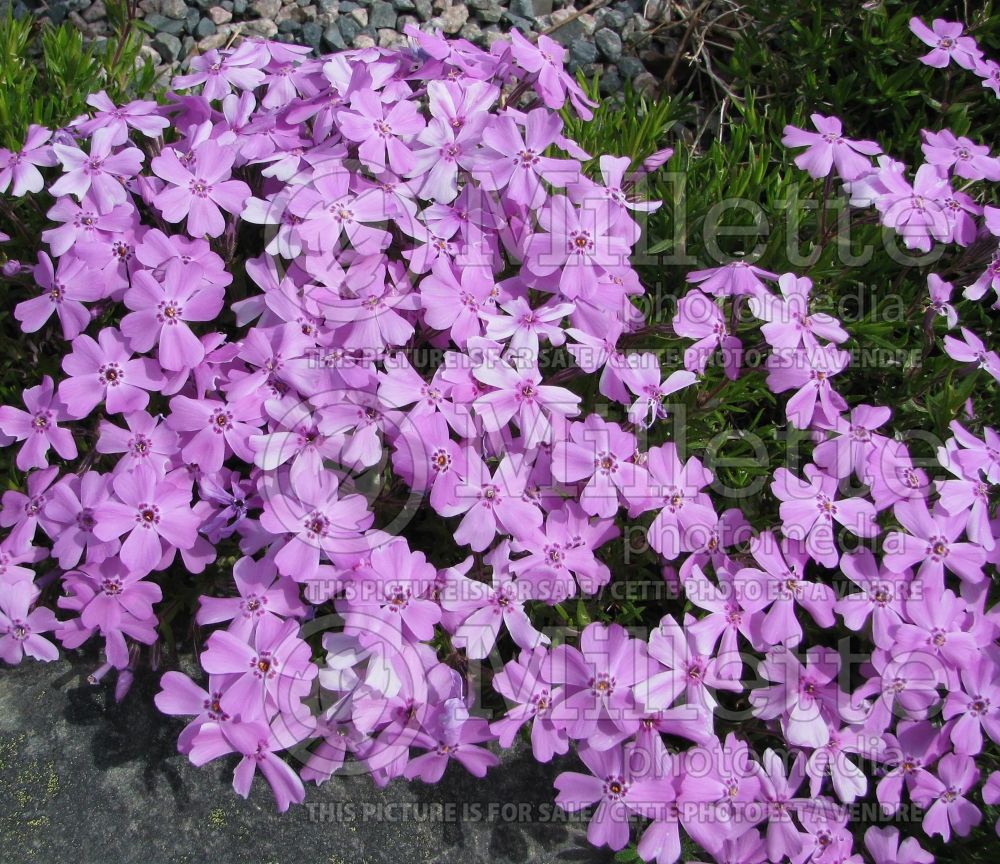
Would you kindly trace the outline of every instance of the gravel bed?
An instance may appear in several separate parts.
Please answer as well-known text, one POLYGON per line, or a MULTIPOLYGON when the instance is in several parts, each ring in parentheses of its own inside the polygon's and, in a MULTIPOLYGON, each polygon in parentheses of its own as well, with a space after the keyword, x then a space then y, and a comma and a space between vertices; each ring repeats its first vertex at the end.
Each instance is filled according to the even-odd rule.
MULTIPOLYGON (((526 34, 545 34, 567 48, 569 70, 601 75, 602 93, 619 93, 627 79, 641 92, 654 92, 670 67, 684 31, 683 10, 668 0, 603 0, 573 3, 566 0, 288 0, 138 0, 141 15, 150 29, 144 50, 165 73, 184 69, 189 57, 231 44, 244 36, 261 37, 311 46, 316 54, 352 48, 394 47, 406 39, 402 32, 408 24, 462 38, 485 48, 515 28, 526 34)), ((15 0, 15 14, 32 14, 57 24, 69 20, 89 38, 100 40, 108 31, 104 0, 15 0)))

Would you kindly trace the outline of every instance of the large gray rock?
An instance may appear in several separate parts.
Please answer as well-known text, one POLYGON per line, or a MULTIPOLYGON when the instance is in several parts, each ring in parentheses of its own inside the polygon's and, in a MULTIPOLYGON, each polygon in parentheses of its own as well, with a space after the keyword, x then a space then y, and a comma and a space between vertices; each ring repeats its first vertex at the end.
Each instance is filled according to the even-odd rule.
POLYGON ((185 24, 183 20, 172 19, 158 14, 152 14, 145 17, 145 22, 152 28, 154 34, 161 33, 167 33, 171 35, 178 36, 184 28, 185 24))
POLYGON ((440 13, 441 26, 444 33, 450 35, 454 35, 458 33, 469 18, 469 10, 464 4, 462 5, 453 5, 446 8, 440 13))
POLYGON ((595 33, 594 40, 597 48, 604 58, 611 62, 615 62, 622 57, 623 49, 623 45, 621 37, 615 32, 608 28, 602 28, 595 33))
POLYGON ((302 25, 302 39, 316 51, 320 50, 323 34, 323 29, 317 22, 311 21, 302 25))
POLYGON ((346 45, 351 45, 356 37, 360 34, 362 27, 353 17, 340 17, 334 26, 337 26, 346 45))
POLYGON ((254 0, 250 5, 251 11, 262 18, 271 19, 275 17, 281 8, 281 0, 254 0))
POLYGON ((183 0, 160 0, 159 7, 160 14, 167 17, 181 20, 186 18, 188 10, 187 6, 183 0))
POLYGON ((216 30, 216 26, 209 18, 200 19, 195 28, 194 35, 199 39, 205 38, 214 34, 216 30))
POLYGON ((375 29, 391 29, 396 27, 397 15, 392 3, 380 0, 372 6, 369 15, 369 25, 375 29))
POLYGON ((306 803, 279 815, 267 786, 258 773, 247 801, 231 790, 235 757, 225 757, 198 769, 176 751, 176 738, 184 722, 158 714, 152 703, 159 676, 141 671, 125 702, 114 703, 111 683, 88 685, 85 677, 97 664, 96 658, 88 662, 26 663, 0 672, 0 845, 2 860, 29 864, 292 864, 434 862, 438 864, 501 864, 560 861, 600 864, 614 860, 610 851, 591 848, 585 841, 586 822, 552 810, 553 780, 561 770, 581 770, 577 762, 565 758, 543 766, 534 761, 523 745, 500 753, 501 764, 480 781, 453 765, 437 785, 398 780, 380 790, 365 776, 337 777, 320 787, 308 785, 306 803))
POLYGON ((347 48, 347 43, 342 34, 339 27, 339 21, 327 27, 323 32, 322 44, 325 49, 333 51, 343 50, 347 48))
POLYGON ((597 61, 598 53, 597 49, 591 41, 583 39, 578 39, 570 44, 568 66, 571 72, 578 68, 585 68, 591 65, 597 61))
POLYGON ((159 33, 154 36, 151 43, 153 48, 157 51, 164 62, 169 63, 182 59, 182 43, 178 37, 169 33, 159 33))

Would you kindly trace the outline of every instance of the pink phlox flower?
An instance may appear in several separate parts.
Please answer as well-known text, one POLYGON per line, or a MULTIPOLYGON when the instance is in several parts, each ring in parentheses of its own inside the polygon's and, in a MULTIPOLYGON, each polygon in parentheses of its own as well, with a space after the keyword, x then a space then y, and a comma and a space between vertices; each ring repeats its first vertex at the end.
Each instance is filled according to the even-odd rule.
POLYGON ((31 123, 23 146, 18 152, 12 152, 4 148, 0 148, 0 193, 5 193, 9 190, 14 197, 20 197, 27 193, 36 194, 44 188, 44 180, 37 167, 49 167, 57 165, 59 160, 49 141, 53 131, 31 123))
POLYGON ((70 194, 82 201, 88 191, 102 213, 107 212, 114 206, 125 204, 129 197, 122 182, 139 173, 144 157, 142 151, 135 147, 126 147, 113 153, 115 131, 109 127, 96 130, 91 138, 89 153, 69 144, 53 143, 52 148, 66 172, 50 188, 50 193, 55 197, 70 194))
POLYGON ((836 117, 827 117, 814 112, 810 117, 818 132, 809 132, 790 125, 785 127, 781 144, 787 147, 808 147, 805 152, 795 157, 795 164, 815 179, 827 177, 834 168, 841 180, 852 181, 871 172, 872 166, 869 157, 876 156, 883 152, 876 142, 852 140, 844 137, 841 120, 836 117))
POLYGON ((910 29, 922 42, 931 47, 931 51, 919 58, 922 63, 937 68, 943 68, 953 61, 958 65, 971 71, 975 70, 982 57, 982 53, 973 37, 963 35, 964 27, 960 22, 951 22, 941 19, 934 19, 930 29, 920 18, 914 17, 909 20, 910 29))
POLYGON ((70 413, 61 398, 57 395, 51 377, 46 375, 39 384, 24 390, 22 396, 27 411, 5 405, 0 407, 0 432, 9 437, 8 441, 24 441, 14 461, 20 471, 28 471, 33 468, 46 468, 48 464, 47 452, 51 446, 61 459, 76 459, 78 452, 72 433, 67 429, 60 428, 57 423, 70 419, 70 413))
POLYGON ((110 327, 102 329, 96 340, 84 333, 74 338, 72 352, 64 357, 62 366, 68 377, 59 384, 59 397, 66 404, 69 415, 77 419, 89 416, 102 400, 107 413, 131 414, 145 409, 149 401, 149 391, 155 391, 164 385, 164 377, 156 361, 149 358, 134 358, 125 337, 120 331, 110 327))
POLYGON ((59 625, 52 610, 44 606, 32 608, 40 593, 37 587, 30 581, 0 581, 0 659, 12 665, 19 664, 25 655, 41 661, 50 662, 58 658, 58 650, 52 642, 40 634, 54 630, 59 625))
POLYGON ((630 422, 649 429, 655 422, 668 416, 668 410, 663 400, 667 397, 694 383, 697 379, 695 373, 685 370, 674 370, 665 379, 661 378, 660 361, 655 353, 630 353, 624 357, 619 375, 622 381, 635 398, 629 409, 628 415, 630 422))
POLYGON ((102 90, 87 97, 87 104, 97 110, 90 119, 85 120, 77 127, 80 133, 86 136, 92 136, 98 129, 109 128, 113 131, 112 144, 118 147, 127 141, 131 128, 150 138, 157 138, 171 124, 167 118, 158 114, 158 104, 151 100, 134 100, 124 105, 116 106, 105 91, 102 90))

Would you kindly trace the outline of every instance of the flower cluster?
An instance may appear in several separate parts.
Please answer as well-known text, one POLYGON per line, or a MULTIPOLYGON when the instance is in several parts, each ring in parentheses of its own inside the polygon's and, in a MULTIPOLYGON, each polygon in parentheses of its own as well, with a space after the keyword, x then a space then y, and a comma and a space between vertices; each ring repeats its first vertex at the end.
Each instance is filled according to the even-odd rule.
MULTIPOLYGON (((663 152, 634 169, 628 157, 587 153, 565 135, 561 110, 589 117, 589 102, 562 66, 562 49, 543 35, 536 46, 515 34, 489 51, 413 31, 408 49, 366 49, 310 60, 306 48, 253 40, 194 59, 169 102, 117 105, 95 96, 92 115, 55 132, 34 128, 20 153, 0 153, 0 185, 17 195, 48 191, 52 226, 30 274, 34 295, 13 309, 25 333, 51 328, 67 342, 58 382, 47 376, 0 410, 3 443, 15 447, 26 490, 3 493, 0 520, 0 658, 48 660, 94 639, 127 691, 143 648, 157 642, 157 607, 185 578, 221 571, 227 589, 201 597, 195 622, 213 627, 199 656, 205 684, 170 670, 155 703, 163 713, 191 718, 177 746, 195 765, 236 753, 233 787, 245 797, 259 767, 282 811, 339 771, 363 770, 379 785, 400 777, 435 783, 452 760, 479 778, 498 763, 494 745, 510 747, 523 732, 536 759, 549 761, 574 749, 590 773, 563 772, 556 801, 568 811, 596 805, 587 833, 593 844, 623 849, 641 819, 637 854, 673 864, 683 832, 718 862, 859 861, 848 808, 873 791, 891 814, 908 802, 922 807, 922 831, 965 836, 983 815, 971 799, 988 739, 1000 744, 1000 621, 988 606, 989 569, 1000 561, 991 506, 1000 479, 1000 433, 972 417, 920 468, 894 426, 892 406, 850 403, 837 378, 848 369, 850 330, 829 314, 810 310, 813 282, 741 261, 690 273, 670 329, 688 341, 681 369, 635 347, 635 298, 644 291, 629 259, 655 207, 636 192, 663 152), (665 433, 711 363, 721 363, 727 381, 758 373, 744 367, 739 310, 748 309, 767 351, 766 385, 811 444, 803 468, 773 470, 778 523, 755 527, 712 494, 716 473, 665 433), (577 634, 539 625, 613 581, 602 551, 631 519, 639 525, 683 603, 662 616, 650 635, 591 622, 577 634), (847 669, 840 654, 806 635, 841 626, 875 644, 869 662, 847 669), (466 664, 504 652, 507 663, 491 678, 505 709, 488 718, 466 664), (448 527, 450 547, 430 551, 406 530, 418 513, 448 527)), ((927 132, 926 161, 912 183, 875 143, 844 139, 839 119, 814 116, 817 133, 788 128, 784 142, 808 149, 796 160, 814 178, 835 172, 915 249, 1000 234, 1000 210, 984 209, 952 180, 1000 180, 1000 159, 949 131, 927 132)), ((894 828, 870 828, 864 845, 877 864, 932 858, 894 828)), ((944 352, 1000 379, 1000 358, 966 327, 943 338, 944 352)), ((986 67, 972 44, 936 24, 933 53, 925 61, 986 67)), ((951 285, 932 275, 928 315, 960 328, 951 285)), ((955 304, 998 290, 1000 269, 987 272, 955 304)), ((1000 797, 994 774, 982 790, 987 802, 1000 797)))

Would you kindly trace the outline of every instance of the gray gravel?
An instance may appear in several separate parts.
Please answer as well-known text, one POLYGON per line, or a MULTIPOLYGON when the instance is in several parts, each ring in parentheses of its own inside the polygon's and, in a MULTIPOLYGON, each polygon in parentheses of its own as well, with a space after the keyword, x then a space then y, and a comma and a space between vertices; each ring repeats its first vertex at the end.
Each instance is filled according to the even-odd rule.
MULTIPOLYGON (((185 68, 185 60, 197 54, 229 45, 243 36, 255 36, 308 45, 317 53, 375 46, 392 48, 404 41, 403 29, 410 24, 465 39, 486 49, 514 28, 528 34, 546 33, 568 49, 569 71, 582 70, 588 77, 600 72, 604 93, 618 93, 624 80, 631 80, 638 90, 654 91, 677 49, 675 21, 667 0, 610 0, 605 5, 583 12, 591 3, 568 0, 322 0, 139 0, 140 13, 152 30, 143 52, 167 73, 185 68)), ((57 24, 68 19, 92 39, 102 39, 108 32, 104 0, 15 0, 15 12, 47 18, 57 24)))

